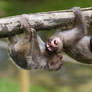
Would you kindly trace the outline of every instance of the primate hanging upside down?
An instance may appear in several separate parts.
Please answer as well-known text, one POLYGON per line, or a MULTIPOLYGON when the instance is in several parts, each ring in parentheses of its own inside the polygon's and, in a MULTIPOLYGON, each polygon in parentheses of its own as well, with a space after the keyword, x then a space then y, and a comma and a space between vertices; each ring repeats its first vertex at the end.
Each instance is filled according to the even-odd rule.
POLYGON ((59 70, 62 65, 62 58, 61 51, 64 50, 65 52, 81 62, 86 63, 91 63, 92 57, 92 41, 91 37, 87 36, 87 27, 85 19, 82 13, 81 12, 79 7, 74 7, 72 10, 75 15, 75 26, 74 28, 70 30, 66 30, 62 31, 63 30, 57 30, 57 32, 52 36, 49 39, 45 44, 42 40, 37 34, 35 29, 30 26, 28 20, 25 16, 22 16, 22 20, 21 24, 24 28, 24 37, 20 40, 18 40, 16 36, 10 37, 9 38, 10 44, 9 49, 10 55, 16 64, 20 67, 24 69, 31 69, 42 68, 50 70, 59 70))
POLYGON ((55 34, 50 37, 46 44, 47 51, 53 52, 57 52, 57 53, 62 51, 62 50, 75 59, 82 63, 91 64, 92 64, 92 39, 89 35, 88 37, 87 30, 87 26, 86 21, 79 7, 75 7, 73 8, 72 9, 73 13, 74 11, 75 17, 75 27, 73 29, 69 30, 65 30, 63 31, 59 29, 55 34))
POLYGON ((62 56, 58 53, 49 54, 50 52, 50 51, 48 52, 46 51, 45 44, 37 34, 35 29, 30 27, 28 20, 25 16, 26 15, 22 16, 22 22, 21 24, 24 29, 24 36, 20 41, 16 36, 10 37, 9 38, 10 44, 9 49, 10 55, 15 63, 15 64, 24 69, 34 69, 43 68, 49 70, 57 70, 61 67, 62 63, 62 56))

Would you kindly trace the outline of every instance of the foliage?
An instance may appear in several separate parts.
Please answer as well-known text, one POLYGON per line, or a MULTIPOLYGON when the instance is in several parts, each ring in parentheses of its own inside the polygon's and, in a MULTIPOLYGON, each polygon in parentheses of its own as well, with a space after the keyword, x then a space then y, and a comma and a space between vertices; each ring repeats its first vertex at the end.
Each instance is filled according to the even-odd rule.
POLYGON ((64 9, 68 9, 75 6, 86 7, 91 7, 92 5, 92 1, 90 0, 52 0, 54 1, 48 0, 0 0, 0 9, 1 13, 2 13, 4 14, 0 14, 1 16, 5 16, 16 15, 24 13, 32 13, 37 12, 48 11, 59 10, 64 9))

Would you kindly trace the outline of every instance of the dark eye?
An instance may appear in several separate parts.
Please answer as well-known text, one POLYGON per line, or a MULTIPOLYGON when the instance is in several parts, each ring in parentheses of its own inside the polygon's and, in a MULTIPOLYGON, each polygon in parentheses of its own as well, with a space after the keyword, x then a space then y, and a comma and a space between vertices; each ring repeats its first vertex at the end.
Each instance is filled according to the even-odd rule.
POLYGON ((58 45, 57 41, 55 40, 54 39, 54 44, 57 45, 58 45))
POLYGON ((59 58, 61 61, 63 57, 61 56, 59 58))

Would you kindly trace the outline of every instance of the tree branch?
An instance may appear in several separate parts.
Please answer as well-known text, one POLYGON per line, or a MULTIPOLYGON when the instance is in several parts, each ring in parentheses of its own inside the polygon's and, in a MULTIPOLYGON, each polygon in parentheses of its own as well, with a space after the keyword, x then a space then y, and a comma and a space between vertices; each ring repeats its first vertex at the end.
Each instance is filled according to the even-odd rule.
MULTIPOLYGON (((43 12, 43 13, 27 14, 24 15, 27 17, 28 17, 30 25, 36 29, 38 30, 36 31, 46 29, 52 29, 57 27, 61 27, 63 29, 68 29, 72 27, 73 27, 74 21, 74 14, 70 11, 72 10, 65 10, 67 11, 61 10, 59 11, 43 12)), ((5 37, 6 37, 16 34, 22 33, 23 31, 20 23, 22 22, 21 18, 22 16, 20 15, 18 16, 14 16, 5 18, 1 18, 0 21, 0 38, 5 37)), ((92 7, 88 8, 83 8, 82 10, 83 14, 86 18, 87 22, 91 27, 92 25, 92 7)))

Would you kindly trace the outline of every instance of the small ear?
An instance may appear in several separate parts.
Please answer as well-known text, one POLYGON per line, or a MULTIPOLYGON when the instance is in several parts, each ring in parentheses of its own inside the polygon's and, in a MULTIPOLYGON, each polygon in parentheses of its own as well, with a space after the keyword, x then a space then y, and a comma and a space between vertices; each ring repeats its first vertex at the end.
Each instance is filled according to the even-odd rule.
POLYGON ((90 50, 92 53, 92 36, 90 39, 90 50))

